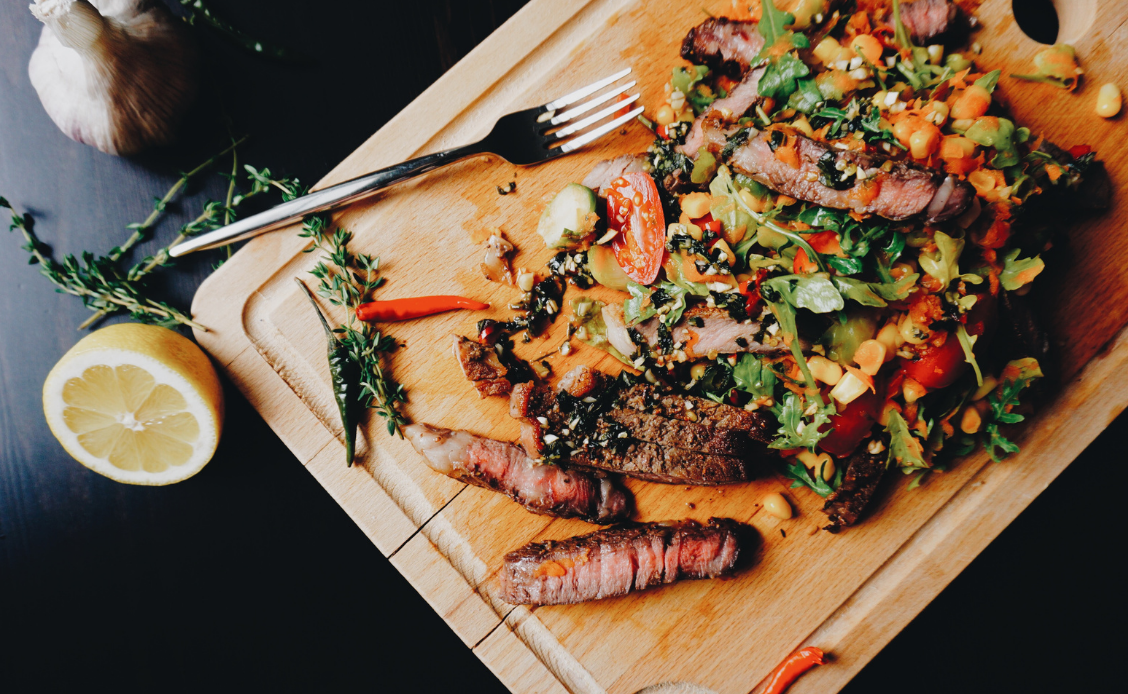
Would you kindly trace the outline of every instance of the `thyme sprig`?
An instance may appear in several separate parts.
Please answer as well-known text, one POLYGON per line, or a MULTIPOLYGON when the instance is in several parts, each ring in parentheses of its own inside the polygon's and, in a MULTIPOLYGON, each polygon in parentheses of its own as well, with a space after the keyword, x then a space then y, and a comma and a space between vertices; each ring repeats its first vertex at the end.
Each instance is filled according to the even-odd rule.
POLYGON ((26 243, 21 247, 30 253, 29 264, 40 264, 40 273, 55 285, 58 291, 80 297, 85 305, 95 311, 108 313, 127 312, 136 320, 170 327, 180 324, 206 331, 204 327, 169 304, 151 299, 142 294, 140 285, 127 279, 109 256, 95 256, 89 252, 83 252, 79 258, 69 254, 60 262, 52 259, 50 248, 38 238, 34 231, 34 221, 30 213, 19 214, 5 198, 0 197, 0 206, 12 211, 10 230, 20 230, 26 243))
POLYGON ((371 299, 371 294, 385 282, 379 271, 379 258, 364 254, 353 254, 347 246, 354 236, 347 229, 333 228, 328 215, 315 215, 306 220, 299 235, 312 241, 306 252, 321 251, 324 255, 310 272, 318 281, 316 293, 334 305, 346 307, 348 322, 333 330, 348 350, 350 358, 361 368, 360 385, 366 407, 376 410, 377 414, 385 419, 388 434, 403 437, 402 428, 408 421, 398 408, 398 404, 407 400, 405 388, 395 380, 386 368, 384 358, 398 346, 393 338, 382 333, 370 324, 357 321, 355 317, 356 307, 371 299))

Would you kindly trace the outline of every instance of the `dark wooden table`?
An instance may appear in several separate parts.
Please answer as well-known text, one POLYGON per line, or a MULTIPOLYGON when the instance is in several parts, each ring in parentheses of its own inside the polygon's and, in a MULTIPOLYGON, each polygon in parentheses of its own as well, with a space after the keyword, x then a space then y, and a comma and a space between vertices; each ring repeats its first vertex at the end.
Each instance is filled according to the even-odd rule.
MULTIPOLYGON (((90 314, 72 297, 60 295, 28 264, 15 235, 6 235, 0 255, 0 691, 57 691, 74 688, 161 691, 505 691, 372 545, 230 386, 226 430, 217 457, 196 478, 164 489, 114 484, 71 461, 52 437, 41 414, 40 385, 56 360, 82 336, 74 328, 90 314)), ((134 159, 113 158, 67 140, 47 118, 28 80, 26 64, 40 32, 24 1, 0 4, 0 193, 37 216, 39 233, 59 254, 107 250, 126 237, 125 224, 141 220, 179 172, 207 157, 223 139, 216 115, 221 107, 250 139, 242 160, 311 182, 319 178, 522 5, 521 0, 431 0, 399 3, 230 0, 213 4, 240 26, 316 57, 313 65, 293 67, 262 61, 210 36, 203 37, 207 58, 205 100, 192 114, 182 145, 134 159)), ((1124 607, 1119 508, 1124 451, 1111 440, 1127 423, 1123 416, 849 685, 847 692, 1112 691, 1116 657, 1093 656, 1094 649, 1118 640, 1124 607)), ((217 257, 200 253, 159 275, 155 283, 164 297, 184 308, 217 257)), ((179 201, 137 258, 164 244, 207 198, 222 197, 225 183, 214 175, 179 201)))

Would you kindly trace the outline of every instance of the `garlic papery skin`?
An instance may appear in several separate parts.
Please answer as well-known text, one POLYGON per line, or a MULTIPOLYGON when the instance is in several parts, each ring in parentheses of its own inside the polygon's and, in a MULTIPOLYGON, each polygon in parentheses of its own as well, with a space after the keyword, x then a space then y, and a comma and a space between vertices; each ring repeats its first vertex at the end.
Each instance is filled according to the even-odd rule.
POLYGON ((40 40, 29 62, 28 74, 49 116, 67 137, 113 155, 131 155, 148 147, 171 143, 183 114, 195 96, 197 88, 197 50, 185 27, 162 5, 151 0, 37 0, 29 9, 44 25, 40 40))

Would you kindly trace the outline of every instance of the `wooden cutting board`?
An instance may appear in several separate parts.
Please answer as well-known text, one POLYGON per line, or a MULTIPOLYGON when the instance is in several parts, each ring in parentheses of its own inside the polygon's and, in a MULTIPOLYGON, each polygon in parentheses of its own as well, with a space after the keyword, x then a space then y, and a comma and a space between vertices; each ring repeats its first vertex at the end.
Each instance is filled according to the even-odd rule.
MULTIPOLYGON (((405 442, 387 437, 380 419, 364 428, 359 465, 347 469, 325 361, 323 335, 309 306, 293 285, 316 261, 292 230, 258 237, 201 286, 193 308, 197 320, 211 329, 195 336, 294 453, 455 631, 513 692, 634 692, 659 682, 688 682, 727 694, 743 694, 758 686, 774 665, 800 644, 815 644, 834 654, 835 663, 804 676, 793 692, 837 691, 949 582, 1128 404, 1128 276, 1121 261, 1128 253, 1125 204, 1116 199, 1108 214, 1069 230, 1069 245, 1055 249, 1037 295, 1051 328, 1064 385, 1056 399, 1028 422, 1020 438, 1023 453, 999 466, 976 454, 913 492, 899 479, 886 486, 865 522, 836 537, 820 530, 822 499, 772 476, 739 487, 691 488, 630 481, 641 520, 728 516, 751 524, 760 534, 753 567, 732 579, 688 582, 622 598, 574 606, 517 609, 499 600, 496 576, 504 553, 534 539, 562 538, 591 530, 585 523, 532 515, 500 495, 455 482, 429 470, 405 442), (759 500, 771 490, 786 493, 799 513, 783 522, 764 513, 759 500)), ((621 0, 534 0, 328 175, 322 187, 414 156, 478 139, 505 112, 545 102, 623 66, 634 67, 645 104, 658 105, 682 37, 704 14, 731 14, 731 0, 686 3, 621 0)), ((518 290, 482 281, 478 269, 488 228, 501 227, 520 250, 514 265, 540 269, 550 255, 534 232, 545 198, 583 175, 600 159, 645 149, 651 135, 634 124, 615 140, 534 169, 519 169, 490 156, 461 163, 339 213, 335 221, 355 233, 354 250, 379 255, 388 281, 381 298, 451 293, 490 301, 501 318, 518 290), (495 187, 516 180, 517 193, 499 197, 495 187)), ((1105 121, 1092 113, 1098 86, 1123 75, 1128 48, 1128 3, 1079 0, 1068 7, 1061 38, 1075 45, 1086 71, 1084 86, 1072 96, 1048 86, 1002 79, 1001 91, 1022 123, 1064 145, 1091 144, 1108 167, 1116 191, 1128 180, 1125 117, 1105 121)), ((471 335, 481 314, 454 313, 387 327, 403 345, 390 364, 411 395, 406 412, 414 420, 515 440, 518 431, 503 399, 480 400, 448 352, 451 333, 471 335)), ((1025 73, 1039 45, 1024 36, 1010 15, 1010 0, 987 0, 981 9, 981 65, 1025 73)), ((617 372, 617 362, 585 346, 568 357, 551 358, 557 375, 581 361, 617 372)), ((559 320, 547 338, 519 348, 522 357, 539 356, 560 344, 565 321, 559 320)))

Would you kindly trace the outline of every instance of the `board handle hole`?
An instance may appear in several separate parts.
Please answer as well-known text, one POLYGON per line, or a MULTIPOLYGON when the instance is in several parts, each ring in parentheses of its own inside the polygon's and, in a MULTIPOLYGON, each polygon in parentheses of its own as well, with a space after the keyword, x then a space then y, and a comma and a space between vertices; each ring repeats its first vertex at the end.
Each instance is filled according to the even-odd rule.
POLYGON ((1012 0, 1012 10, 1016 21, 1019 27, 1027 37, 1041 44, 1053 44, 1059 32, 1059 18, 1053 0, 1012 0))

